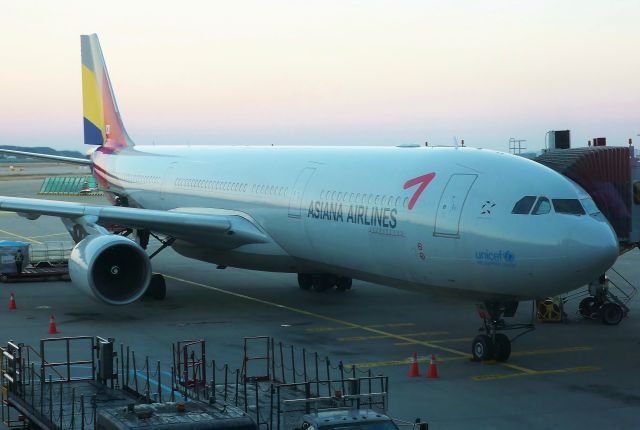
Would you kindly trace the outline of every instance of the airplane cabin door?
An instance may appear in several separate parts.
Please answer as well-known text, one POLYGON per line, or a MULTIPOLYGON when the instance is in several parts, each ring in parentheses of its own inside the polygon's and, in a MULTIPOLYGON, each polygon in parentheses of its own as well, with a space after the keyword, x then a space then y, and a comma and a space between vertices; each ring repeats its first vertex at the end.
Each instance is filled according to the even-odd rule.
POLYGON ((301 208, 304 192, 310 180, 316 169, 308 167, 301 171, 297 178, 291 194, 288 213, 289 218, 296 218, 300 220, 302 208, 301 208))
POLYGON ((450 178, 441 196, 438 207, 435 224, 434 236, 455 238, 459 238, 459 227, 462 211, 469 192, 477 177, 475 174, 453 174, 450 178))

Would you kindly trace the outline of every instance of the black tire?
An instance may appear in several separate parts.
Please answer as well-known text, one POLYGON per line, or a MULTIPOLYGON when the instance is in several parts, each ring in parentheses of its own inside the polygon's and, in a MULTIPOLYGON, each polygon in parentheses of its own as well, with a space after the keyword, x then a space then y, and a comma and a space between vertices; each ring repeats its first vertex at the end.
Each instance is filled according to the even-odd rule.
POLYGON ((150 283, 145 295, 151 297, 156 300, 161 300, 165 299, 166 295, 166 284, 165 280, 163 276, 159 274, 152 275, 150 283))
POLYGON ((337 290, 343 292, 347 290, 350 290, 352 286, 352 279, 347 277, 339 277, 336 282, 336 286, 337 290))
POLYGON ((624 316, 624 312, 621 306, 616 303, 609 302, 603 305, 600 310, 600 314, 602 322, 606 325, 618 325, 622 320, 624 316))
POLYGON ((312 288, 313 284, 313 278, 311 274, 298 273, 298 284, 300 289, 305 290, 309 290, 312 288))
POLYGON ((587 297, 580 302, 578 308, 580 315, 586 318, 591 318, 595 310, 596 304, 595 298, 591 297, 587 297))
POLYGON ((490 360, 493 356, 493 346, 491 340, 489 336, 483 334, 475 337, 472 344, 472 355, 474 361, 481 361, 490 360))
POLYGON ((319 292, 323 292, 332 288, 335 286, 336 278, 335 276, 327 274, 319 274, 317 275, 313 275, 312 280, 313 278, 313 287, 314 291, 319 292))
POLYGON ((494 341, 494 345, 493 358, 497 361, 502 362, 507 361, 510 356, 511 352, 511 343, 508 337, 501 333, 495 335, 494 341))

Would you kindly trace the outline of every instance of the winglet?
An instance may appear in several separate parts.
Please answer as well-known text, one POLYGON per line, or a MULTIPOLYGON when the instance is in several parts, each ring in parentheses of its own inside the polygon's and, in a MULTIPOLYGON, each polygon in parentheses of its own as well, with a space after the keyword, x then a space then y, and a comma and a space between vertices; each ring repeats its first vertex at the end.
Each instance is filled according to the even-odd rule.
POLYGON ((84 144, 101 145, 117 149, 133 146, 133 143, 127 134, 122 121, 115 98, 97 35, 81 35, 82 75, 83 109, 84 123, 84 144))

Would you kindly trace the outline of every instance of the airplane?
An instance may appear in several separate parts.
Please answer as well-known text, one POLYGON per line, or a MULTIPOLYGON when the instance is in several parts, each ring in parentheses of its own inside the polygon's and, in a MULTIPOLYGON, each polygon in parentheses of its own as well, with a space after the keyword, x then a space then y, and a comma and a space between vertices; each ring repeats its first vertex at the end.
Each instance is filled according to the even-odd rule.
POLYGON ((513 316, 520 301, 557 295, 589 283, 610 268, 618 256, 618 242, 614 231, 587 193, 574 182, 538 163, 514 155, 470 147, 428 147, 405 145, 394 147, 194 146, 136 146, 126 131, 114 95, 97 35, 81 35, 84 143, 95 148, 88 160, 7 150, 3 152, 90 166, 94 177, 112 205, 104 206, 25 198, 0 197, 0 210, 14 212, 33 220, 42 215, 60 217, 76 243, 68 264, 73 284, 99 300, 112 305, 127 305, 147 294, 162 300, 166 290, 163 275, 152 273, 150 258, 169 246, 185 257, 228 267, 297 274, 299 287, 305 290, 351 289, 352 278, 418 292, 444 292, 482 303, 484 332, 472 341, 473 359, 508 360, 512 342, 501 331, 508 327, 503 318, 513 316), (146 250, 150 234, 162 240, 161 248, 149 256, 146 250), (113 224, 127 229, 134 239, 113 233, 105 227, 113 224))

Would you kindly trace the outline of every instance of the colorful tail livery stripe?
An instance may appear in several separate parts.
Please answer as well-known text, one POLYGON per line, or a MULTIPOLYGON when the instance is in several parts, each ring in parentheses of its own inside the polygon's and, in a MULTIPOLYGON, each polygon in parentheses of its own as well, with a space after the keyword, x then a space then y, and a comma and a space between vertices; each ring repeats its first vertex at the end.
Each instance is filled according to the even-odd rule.
POLYGON ((84 125, 84 143, 92 145, 103 145, 110 148, 119 149, 133 145, 124 128, 117 105, 104 60, 97 35, 81 35, 82 73, 83 105, 84 125))

